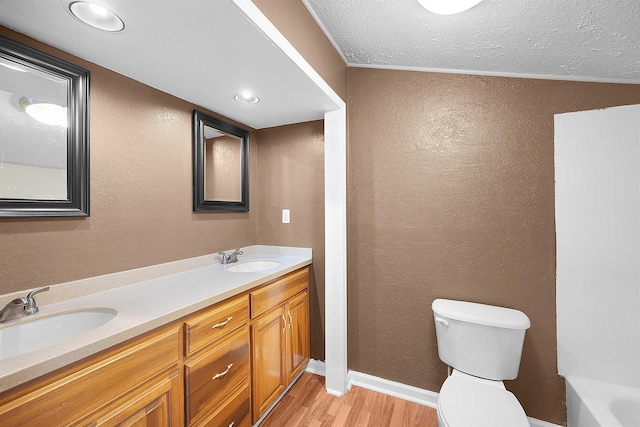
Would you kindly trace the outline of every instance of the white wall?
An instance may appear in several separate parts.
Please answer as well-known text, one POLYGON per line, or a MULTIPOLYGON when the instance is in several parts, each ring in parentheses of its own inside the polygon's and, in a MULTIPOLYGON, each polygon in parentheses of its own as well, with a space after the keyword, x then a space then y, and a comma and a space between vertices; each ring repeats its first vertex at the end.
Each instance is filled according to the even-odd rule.
POLYGON ((0 198, 13 199, 67 200, 67 168, 59 169, 12 164, 3 162, 0 166, 0 198))
POLYGON ((557 320, 559 373, 564 376, 577 376, 640 388, 640 105, 555 115, 556 232, 557 246, 557 320))

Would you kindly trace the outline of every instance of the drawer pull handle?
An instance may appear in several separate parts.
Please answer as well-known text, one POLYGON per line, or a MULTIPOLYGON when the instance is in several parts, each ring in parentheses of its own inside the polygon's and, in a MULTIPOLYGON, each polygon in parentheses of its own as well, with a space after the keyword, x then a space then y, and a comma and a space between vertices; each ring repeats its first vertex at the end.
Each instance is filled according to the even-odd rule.
POLYGON ((226 370, 213 376, 211 380, 215 380, 225 376, 230 370, 233 365, 233 363, 232 363, 228 365, 226 370))
POLYGON ((220 328, 225 326, 232 320, 233 316, 231 316, 225 321, 220 323, 214 324, 211 328, 213 329, 220 328))
POLYGON ((290 320, 289 324, 289 328, 291 328, 292 322, 292 317, 290 309, 288 312, 289 320, 290 320))
POLYGON ((283 328, 282 333, 285 333, 286 331, 286 320, 284 314, 282 314, 283 328))
POLYGON ((228 427, 233 427, 235 423, 236 422, 231 422, 228 427))

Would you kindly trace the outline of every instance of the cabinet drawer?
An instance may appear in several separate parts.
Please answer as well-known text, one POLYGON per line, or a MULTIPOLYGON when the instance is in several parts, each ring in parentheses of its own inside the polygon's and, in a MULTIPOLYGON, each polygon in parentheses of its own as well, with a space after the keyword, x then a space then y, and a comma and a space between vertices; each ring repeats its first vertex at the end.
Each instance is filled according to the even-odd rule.
POLYGON ((224 402, 208 417, 201 422, 197 424, 197 427, 225 427, 229 426, 236 427, 251 427, 250 408, 250 400, 249 385, 246 380, 243 385, 231 394, 228 399, 224 402))
POLYGON ((68 425, 73 424, 93 413, 148 380, 158 375, 169 368, 178 364, 180 356, 180 345, 179 326, 174 326, 158 333, 134 345, 83 369, 73 372, 59 380, 38 389, 0 407, 0 426, 17 426, 22 425, 47 426, 54 420, 56 425, 68 425))
POLYGON ((239 384, 249 378, 249 336, 247 328, 242 328, 222 339, 209 350, 185 362, 186 415, 188 424, 221 402, 223 398, 239 384))
POLYGON ((185 341, 185 355, 188 356, 212 342, 220 338, 248 321, 248 297, 244 295, 218 304, 199 315, 189 318, 185 323, 186 328, 185 341))
POLYGON ((273 282, 250 293, 251 303, 251 317, 252 319, 267 311, 269 309, 285 301, 296 294, 307 288, 309 283, 309 268, 307 267, 293 272, 281 278, 277 279, 273 282))

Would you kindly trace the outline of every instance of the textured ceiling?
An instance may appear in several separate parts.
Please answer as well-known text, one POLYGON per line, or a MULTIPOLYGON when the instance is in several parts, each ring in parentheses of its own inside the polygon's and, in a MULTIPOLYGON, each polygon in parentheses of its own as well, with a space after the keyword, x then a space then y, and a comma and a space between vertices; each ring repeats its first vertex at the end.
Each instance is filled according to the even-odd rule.
POLYGON ((428 12, 415 0, 302 0, 351 66, 411 69, 479 74, 536 77, 556 79, 640 83, 640 0, 485 0, 470 10, 457 15, 442 16, 428 12))

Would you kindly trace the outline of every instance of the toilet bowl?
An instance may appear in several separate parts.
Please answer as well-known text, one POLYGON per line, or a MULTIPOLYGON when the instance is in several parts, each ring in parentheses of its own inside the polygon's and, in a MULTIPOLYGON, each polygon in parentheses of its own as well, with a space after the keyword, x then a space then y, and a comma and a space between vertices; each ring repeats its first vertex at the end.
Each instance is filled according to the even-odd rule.
POLYGON ((437 403, 438 427, 530 427, 527 417, 516 397, 506 389, 501 381, 487 380, 479 378, 453 370, 452 375, 447 378, 441 388, 437 403))
POLYGON ((514 394, 506 390, 502 380, 516 379, 518 373, 525 332, 530 326, 529 318, 520 311, 506 308, 461 301, 438 299, 432 303, 439 355, 440 359, 452 368, 451 375, 443 382, 437 402, 438 427, 530 427, 526 414, 514 394))

